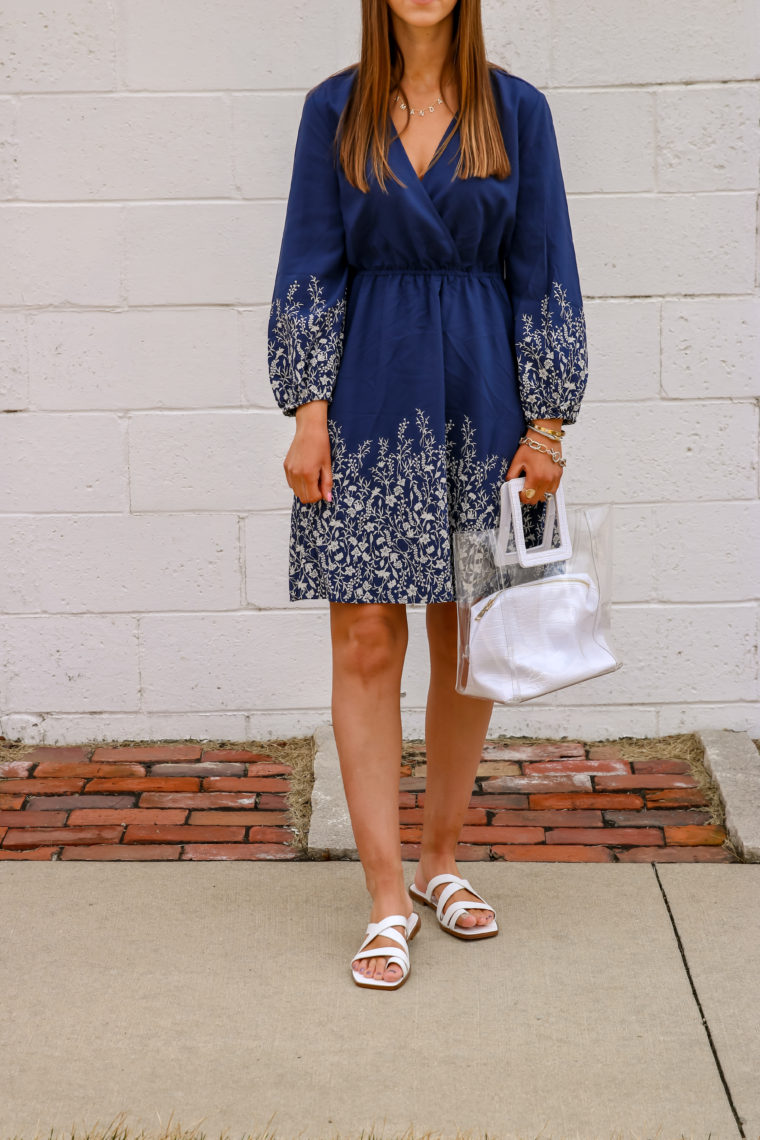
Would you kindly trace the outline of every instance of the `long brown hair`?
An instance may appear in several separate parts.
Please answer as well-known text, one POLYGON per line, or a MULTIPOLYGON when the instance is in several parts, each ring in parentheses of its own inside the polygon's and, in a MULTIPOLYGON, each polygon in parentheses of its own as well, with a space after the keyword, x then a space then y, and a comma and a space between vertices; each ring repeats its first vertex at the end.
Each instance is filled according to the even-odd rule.
MULTIPOLYGON (((390 92, 401 85, 404 68, 403 55, 394 35, 387 0, 362 0, 362 31, 361 56, 354 82, 339 121, 337 133, 339 158, 348 181, 362 191, 367 191, 366 162, 369 155, 375 177, 384 191, 386 174, 404 186, 389 165, 387 156, 391 133, 388 99, 390 92)), ((458 109, 449 129, 436 150, 430 165, 438 158, 458 124, 460 133, 460 157, 455 173, 460 178, 493 176, 506 179, 511 169, 499 123, 490 80, 490 69, 496 66, 486 59, 480 0, 459 0, 453 11, 452 41, 443 69, 442 82, 451 79, 457 91, 458 109)))

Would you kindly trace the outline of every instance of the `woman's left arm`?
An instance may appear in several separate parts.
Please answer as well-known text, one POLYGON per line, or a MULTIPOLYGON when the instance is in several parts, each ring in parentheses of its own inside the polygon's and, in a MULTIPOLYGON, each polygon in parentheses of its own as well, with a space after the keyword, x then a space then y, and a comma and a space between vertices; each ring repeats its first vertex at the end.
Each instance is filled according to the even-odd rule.
MULTIPOLYGON (((526 421, 556 432, 576 421, 587 383, 588 367, 585 315, 558 146, 549 103, 542 91, 537 97, 518 127, 518 191, 515 223, 509 248, 505 253, 505 279, 512 304, 520 397, 526 421)), ((523 502, 536 503, 558 488, 563 468, 546 452, 533 449, 523 442, 516 451, 506 475, 507 479, 526 474, 526 488, 536 490, 534 496, 519 495, 523 502)), ((527 428, 525 436, 561 454, 561 444, 527 428)))

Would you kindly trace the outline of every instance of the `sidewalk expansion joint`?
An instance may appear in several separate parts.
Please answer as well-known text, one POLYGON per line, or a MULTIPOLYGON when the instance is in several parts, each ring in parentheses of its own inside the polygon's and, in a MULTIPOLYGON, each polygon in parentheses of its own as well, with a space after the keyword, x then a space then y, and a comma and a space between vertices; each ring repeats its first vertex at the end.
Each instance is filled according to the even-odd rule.
POLYGON ((697 991, 687 958, 685 950, 667 894, 656 865, 652 863, 652 868, 667 912, 688 981, 720 1080, 723 1087, 730 1110, 735 1120, 740 1137, 745 1140, 746 1136, 743 1126, 743 1122, 738 1112, 719 1057, 709 1024, 697 991))

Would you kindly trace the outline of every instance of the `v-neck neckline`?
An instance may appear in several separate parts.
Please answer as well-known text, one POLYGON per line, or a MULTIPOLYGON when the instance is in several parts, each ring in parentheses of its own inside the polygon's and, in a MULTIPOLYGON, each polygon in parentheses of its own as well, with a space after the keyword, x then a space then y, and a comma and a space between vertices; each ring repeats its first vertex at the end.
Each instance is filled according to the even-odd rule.
MULTIPOLYGON (((398 141, 405 160, 418 182, 422 185, 424 180, 435 165, 443 156, 458 128, 458 124, 452 132, 451 137, 444 148, 435 160, 430 162, 421 175, 419 175, 408 153, 398 130, 389 110, 388 117, 395 134, 391 141, 398 141)), ((433 155, 435 155, 442 142, 457 119, 456 111, 449 119, 434 148, 433 155)))

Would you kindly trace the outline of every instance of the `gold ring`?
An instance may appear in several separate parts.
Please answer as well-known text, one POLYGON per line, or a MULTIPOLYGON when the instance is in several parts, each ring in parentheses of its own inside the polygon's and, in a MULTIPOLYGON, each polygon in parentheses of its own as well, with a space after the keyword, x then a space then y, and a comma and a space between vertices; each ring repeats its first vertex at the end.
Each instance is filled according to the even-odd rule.
POLYGON ((530 488, 532 489, 526 489, 525 488, 524 493, 527 498, 531 498, 536 494, 535 489, 530 488))

